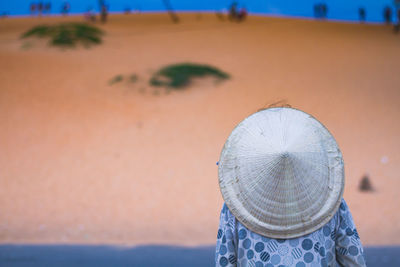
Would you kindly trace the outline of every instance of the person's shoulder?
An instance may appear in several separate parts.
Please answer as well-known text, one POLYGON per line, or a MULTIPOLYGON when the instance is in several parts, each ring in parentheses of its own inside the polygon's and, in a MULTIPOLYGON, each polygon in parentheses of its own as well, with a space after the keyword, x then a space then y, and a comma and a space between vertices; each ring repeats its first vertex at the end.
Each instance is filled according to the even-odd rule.
POLYGON ((226 213, 227 209, 226 203, 223 203, 223 204, 222 208, 221 213, 226 213))
POLYGON ((227 215, 225 216, 233 217, 233 215, 230 211, 225 202, 222 207, 221 213, 227 215))
POLYGON ((348 221, 352 221, 352 215, 349 207, 344 199, 342 197, 341 203, 337 212, 336 215, 339 219, 339 222, 344 221, 342 220, 348 221))
POLYGON ((344 199, 343 197, 341 200, 341 203, 339 207, 339 211, 345 212, 349 210, 349 208, 345 200, 344 199))
POLYGON ((344 217, 342 216, 347 213, 348 213, 349 209, 347 204, 343 197, 337 210, 331 220, 330 223, 335 224, 340 224, 340 219, 344 217))

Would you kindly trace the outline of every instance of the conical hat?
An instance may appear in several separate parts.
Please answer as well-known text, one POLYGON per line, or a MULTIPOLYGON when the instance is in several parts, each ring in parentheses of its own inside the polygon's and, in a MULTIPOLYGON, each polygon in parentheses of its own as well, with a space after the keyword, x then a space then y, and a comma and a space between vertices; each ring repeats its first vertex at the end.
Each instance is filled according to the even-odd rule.
POLYGON ((297 109, 287 108, 269 108, 253 114, 237 125, 228 138, 221 152, 218 171, 220 189, 225 202, 232 214, 247 228, 259 234, 272 238, 292 238, 302 236, 312 232, 322 227, 332 218, 339 207, 343 193, 344 185, 344 168, 342 155, 334 138, 320 122, 310 115, 297 109))

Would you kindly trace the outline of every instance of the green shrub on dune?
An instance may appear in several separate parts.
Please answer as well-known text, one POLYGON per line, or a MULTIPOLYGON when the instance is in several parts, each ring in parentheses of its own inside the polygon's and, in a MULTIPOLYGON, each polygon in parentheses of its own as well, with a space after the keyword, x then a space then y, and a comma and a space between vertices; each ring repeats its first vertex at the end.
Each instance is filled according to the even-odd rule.
POLYGON ((121 82, 123 80, 123 76, 121 75, 117 75, 115 76, 109 81, 109 85, 111 85, 121 82))
POLYGON ((59 46, 70 47, 74 46, 78 43, 88 46, 101 43, 101 36, 104 32, 98 28, 84 23, 79 23, 73 22, 71 23, 63 23, 55 25, 41 25, 34 27, 26 32, 20 37, 25 38, 33 36, 42 38, 46 37, 50 37, 50 43, 55 46, 59 46))
POLYGON ((181 89, 190 84, 191 78, 196 77, 214 76, 219 80, 224 80, 229 78, 230 76, 226 73, 214 67, 207 65, 198 64, 190 63, 178 63, 180 64, 175 64, 164 67, 154 74, 149 83, 153 86, 161 86, 170 87, 174 88, 181 89))
POLYGON ((48 35, 49 35, 51 28, 50 26, 40 25, 32 28, 28 31, 23 34, 22 37, 23 38, 29 37, 31 36, 44 37, 48 35))

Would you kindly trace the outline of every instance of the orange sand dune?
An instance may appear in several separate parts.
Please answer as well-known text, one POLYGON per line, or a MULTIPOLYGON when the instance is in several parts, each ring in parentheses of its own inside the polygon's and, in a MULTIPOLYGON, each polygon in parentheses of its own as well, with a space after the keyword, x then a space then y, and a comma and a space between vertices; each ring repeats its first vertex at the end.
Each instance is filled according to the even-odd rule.
POLYGON ((102 243, 127 244, 160 243, 193 245, 214 243, 222 200, 218 187, 216 163, 226 138, 237 123, 261 107, 282 100, 313 115, 325 124, 337 139, 345 159, 346 182, 345 197, 352 211, 363 243, 369 245, 400 244, 399 152, 400 119, 400 36, 392 34, 391 29, 383 26, 361 25, 256 17, 240 24, 221 21, 211 14, 198 17, 194 14, 181 15, 182 23, 173 25, 166 14, 143 14, 139 15, 113 15, 103 29, 107 32, 102 45, 88 49, 65 50, 46 47, 43 41, 18 39, 20 34, 35 24, 77 20, 81 17, 4 19, 0 26, 0 243, 102 243), (216 85, 211 81, 197 81, 189 90, 169 92, 152 88, 147 83, 148 77, 162 65, 185 61, 212 64, 231 74, 232 80, 216 85), (375 193, 362 193, 357 190, 361 175, 369 174, 375 189, 375 193), (134 84, 123 82, 109 86, 110 79, 119 74, 128 76, 134 72, 140 79, 134 84))

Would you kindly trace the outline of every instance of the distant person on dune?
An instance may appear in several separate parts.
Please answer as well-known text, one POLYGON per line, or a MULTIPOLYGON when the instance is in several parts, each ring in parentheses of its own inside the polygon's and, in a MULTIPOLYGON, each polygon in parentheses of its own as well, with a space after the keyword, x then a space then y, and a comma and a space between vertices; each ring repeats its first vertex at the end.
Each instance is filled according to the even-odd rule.
POLYGON ((42 2, 40 2, 37 4, 37 8, 39 15, 40 16, 41 16, 44 10, 44 6, 42 2))
POLYGON ((71 7, 69 3, 70 2, 65 2, 62 7, 61 12, 64 16, 68 15, 69 12, 71 7))
POLYGON ((36 3, 31 3, 30 6, 30 13, 31 15, 35 15, 37 8, 36 3))
POLYGON ((385 23, 388 25, 392 23, 392 9, 388 6, 387 5, 384 9, 384 10, 383 14, 385 23))
POLYGON ((245 267, 288 266, 295 267, 318 266, 366 267, 363 248, 350 211, 343 197, 344 185, 344 165, 342 155, 335 140, 328 130, 317 120, 309 114, 296 109, 285 107, 276 107, 261 110, 251 115, 236 126, 226 141, 221 153, 218 168, 219 185, 224 201, 220 216, 220 221, 217 237, 215 260, 216 267, 245 267))
POLYGON ((233 2, 230 7, 228 16, 229 20, 239 22, 243 21, 247 16, 247 11, 245 7, 243 7, 239 10, 238 11, 238 6, 237 2, 233 2))
POLYGON ((103 23, 107 22, 107 18, 108 14, 107 6, 106 5, 102 5, 101 8, 101 18, 100 18, 102 23, 103 23))
POLYGON ((359 7, 359 19, 361 23, 364 23, 366 19, 366 12, 365 8, 361 7, 360 9, 359 7))
POLYGON ((318 19, 325 19, 327 16, 328 8, 326 4, 322 3, 317 3, 319 4, 315 4, 313 8, 314 12, 314 17, 318 19))
POLYGON ((47 14, 51 13, 51 2, 47 2, 44 6, 44 12, 47 14))
POLYGON ((318 18, 318 9, 316 4, 313 5, 313 10, 314 18, 318 18))
POLYGON ((230 7, 229 9, 229 13, 228 16, 229 20, 236 20, 237 16, 237 2, 233 2, 230 7))
POLYGON ((397 11, 397 22, 394 27, 394 31, 395 33, 399 32, 400 28, 400 8, 398 8, 397 11))
POLYGON ((126 8, 125 6, 124 13, 125 15, 126 13, 126 15, 131 13, 131 9, 128 5, 126 8))
POLYGON ((326 19, 327 18, 328 10, 327 4, 322 4, 321 7, 322 18, 326 19))
POLYGON ((241 21, 244 20, 247 16, 247 9, 243 7, 242 7, 239 12, 237 18, 240 22, 241 21))

